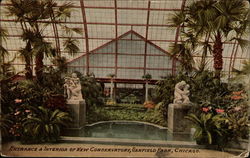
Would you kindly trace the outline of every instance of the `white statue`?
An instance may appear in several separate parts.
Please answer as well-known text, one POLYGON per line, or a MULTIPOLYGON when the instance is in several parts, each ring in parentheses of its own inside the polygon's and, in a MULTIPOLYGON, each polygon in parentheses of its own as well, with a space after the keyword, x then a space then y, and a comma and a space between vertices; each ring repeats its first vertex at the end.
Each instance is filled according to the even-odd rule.
POLYGON ((182 81, 180 82, 175 85, 174 99, 174 103, 181 104, 179 103, 183 103, 185 104, 190 103, 189 97, 188 97, 190 93, 190 91, 188 90, 190 86, 184 81, 182 81))
POLYGON ((72 73, 72 76, 70 77, 65 77, 64 80, 65 78, 64 90, 64 94, 68 101, 69 100, 83 100, 81 89, 80 79, 78 78, 76 73, 72 73))

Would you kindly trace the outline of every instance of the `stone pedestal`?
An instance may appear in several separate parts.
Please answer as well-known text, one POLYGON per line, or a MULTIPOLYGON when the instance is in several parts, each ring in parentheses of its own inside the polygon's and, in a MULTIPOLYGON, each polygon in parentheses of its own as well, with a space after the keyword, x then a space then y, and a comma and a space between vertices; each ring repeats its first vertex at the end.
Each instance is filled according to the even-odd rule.
POLYGON ((190 126, 191 122, 184 118, 188 113, 191 107, 191 105, 187 104, 169 104, 168 109, 168 127, 169 131, 174 133, 177 132, 181 133, 185 133, 189 134, 190 132, 191 127, 190 126))
POLYGON ((71 115, 73 118, 73 122, 71 126, 68 128, 73 128, 80 129, 85 125, 86 119, 86 104, 85 100, 69 100, 68 102, 67 100, 67 104, 69 105, 71 115))

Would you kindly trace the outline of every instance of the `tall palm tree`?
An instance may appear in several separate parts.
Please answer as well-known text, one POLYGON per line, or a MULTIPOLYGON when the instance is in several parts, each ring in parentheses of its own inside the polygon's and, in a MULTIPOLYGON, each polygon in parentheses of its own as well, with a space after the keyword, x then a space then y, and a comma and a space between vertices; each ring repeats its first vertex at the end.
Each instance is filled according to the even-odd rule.
MULTIPOLYGON (((57 48, 51 43, 46 41, 44 37, 44 31, 49 24, 58 25, 61 27, 65 27, 65 25, 61 23, 55 23, 58 21, 66 21, 71 16, 72 8, 72 3, 65 3, 59 6, 52 0, 10 0, 11 4, 6 8, 10 16, 14 16, 22 28, 23 34, 22 38, 26 42, 27 48, 26 50, 31 47, 28 52, 31 52, 25 54, 27 59, 27 55, 30 55, 29 59, 32 59, 32 55, 36 56, 35 57, 35 65, 36 65, 35 69, 36 77, 38 81, 42 82, 42 77, 44 65, 43 60, 45 56, 50 57, 54 57, 59 54, 58 50, 61 48, 57 48), (42 23, 39 21, 49 21, 52 23, 42 23)), ((78 47, 76 42, 64 42, 67 43, 63 46, 67 47, 67 51, 71 53, 76 53, 80 50, 75 48, 78 47), (70 49, 73 48, 73 50, 70 49)), ((71 36, 65 41, 72 41, 72 31, 77 33, 81 33, 78 28, 74 28, 70 31, 66 32, 66 34, 71 36)), ((25 60, 27 68, 29 65, 29 60, 25 60)), ((72 28, 68 28, 69 30, 72 28)))
MULTIPOLYGON (((184 9, 184 11, 178 13, 172 18, 172 22, 178 26, 186 26, 182 28, 182 35, 188 33, 192 33, 197 40, 199 45, 204 46, 202 58, 204 63, 205 56, 208 54, 208 50, 212 52, 214 60, 215 78, 220 78, 221 72, 223 68, 223 42, 228 41, 236 40, 240 46, 244 47, 247 42, 242 38, 248 26, 249 22, 249 6, 246 0, 208 0, 204 1, 197 1, 192 3, 184 9), (209 44, 210 41, 213 41, 213 45, 209 44)), ((184 41, 188 39, 184 39, 184 41)))
POLYGON ((26 46, 24 47, 26 48, 21 48, 19 51, 19 53, 22 58, 25 62, 25 75, 26 79, 32 80, 31 79, 33 78, 32 67, 31 68, 32 57, 31 53, 30 53, 32 49, 31 50, 31 45, 30 41, 28 41, 26 46))

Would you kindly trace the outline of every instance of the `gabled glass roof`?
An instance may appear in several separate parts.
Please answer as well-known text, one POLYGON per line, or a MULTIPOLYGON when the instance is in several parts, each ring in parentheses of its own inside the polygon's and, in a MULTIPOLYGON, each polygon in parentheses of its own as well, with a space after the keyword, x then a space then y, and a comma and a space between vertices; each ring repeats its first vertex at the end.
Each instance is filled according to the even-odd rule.
MULTIPOLYGON (((74 11, 71 17, 67 22, 63 22, 69 27, 81 28, 83 34, 74 34, 73 37, 79 41, 79 45, 80 51, 77 55, 73 57, 66 54, 63 48, 63 42, 67 36, 65 35, 60 27, 54 28, 50 21, 41 21, 41 24, 50 23, 44 32, 44 35, 47 41, 51 42, 60 49, 61 55, 67 57, 68 61, 90 52, 95 49, 127 32, 132 30, 143 36, 146 40, 151 42, 167 52, 169 52, 169 47, 172 43, 176 43, 180 42, 179 33, 179 29, 171 25, 169 22, 170 17, 177 11, 182 10, 185 5, 187 5, 196 0, 54 0, 60 5, 66 2, 71 2, 74 6, 74 11), (56 45, 56 40, 59 43, 56 45)), ((2 0, 0 7, 0 17, 1 27, 7 29, 9 34, 7 42, 2 42, 2 44, 10 53, 9 60, 11 60, 19 49, 24 46, 24 42, 20 38, 22 32, 21 27, 16 21, 14 17, 10 17, 6 16, 6 11, 5 7, 10 4, 8 0, 2 0)), ((224 72, 227 73, 233 68, 240 69, 244 60, 249 59, 250 55, 249 49, 242 51, 242 50, 237 43, 229 42, 224 43, 223 58, 224 56, 224 72)), ((211 70, 213 67, 213 57, 210 53, 208 56, 208 66, 211 70)), ((14 64, 18 65, 18 70, 23 69, 23 62, 17 57, 14 64)), ((194 54, 196 62, 200 60, 201 53, 199 51, 194 54)), ((51 64, 48 60, 46 63, 51 64)))

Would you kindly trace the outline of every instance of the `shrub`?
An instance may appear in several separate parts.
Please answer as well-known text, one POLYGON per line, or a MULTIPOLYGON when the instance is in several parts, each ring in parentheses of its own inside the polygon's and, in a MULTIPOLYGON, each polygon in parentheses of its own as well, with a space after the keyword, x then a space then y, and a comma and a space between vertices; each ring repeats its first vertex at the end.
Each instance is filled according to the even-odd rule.
POLYGON ((69 113, 58 110, 53 111, 44 107, 40 106, 38 108, 34 109, 33 113, 27 117, 22 120, 23 132, 21 139, 23 143, 37 143, 50 142, 54 142, 58 141, 62 127, 69 125, 70 121, 72 121, 71 116, 70 118, 69 113))
POLYGON ((1 114, 0 117, 0 127, 1 133, 3 137, 9 136, 10 129, 14 122, 13 121, 10 115, 6 114, 7 115, 1 114))
POLYGON ((197 142, 197 144, 201 144, 205 145, 210 144, 216 144, 216 140, 223 136, 223 131, 222 127, 224 122, 225 122, 225 118, 222 117, 222 115, 214 115, 210 113, 202 113, 198 116, 197 116, 193 114, 188 114, 190 115, 186 116, 186 119, 190 120, 193 124, 193 127, 196 129, 194 134, 194 138, 197 142))

